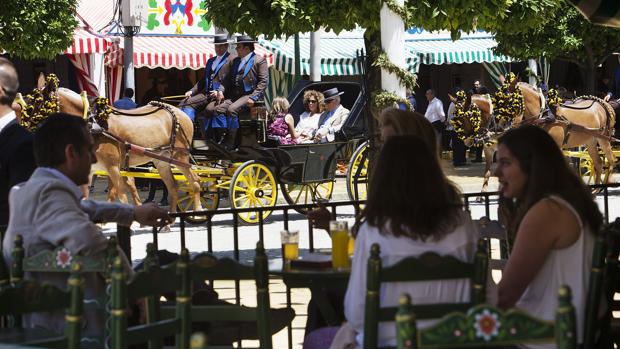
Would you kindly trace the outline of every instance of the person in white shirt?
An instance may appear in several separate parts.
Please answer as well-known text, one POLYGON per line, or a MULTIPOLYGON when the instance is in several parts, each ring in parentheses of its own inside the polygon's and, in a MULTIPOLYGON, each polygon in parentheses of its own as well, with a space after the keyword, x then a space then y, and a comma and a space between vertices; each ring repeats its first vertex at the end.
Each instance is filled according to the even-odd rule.
POLYGON ((444 129, 445 115, 443 104, 437 97, 436 99, 435 93, 432 89, 428 89, 425 95, 429 103, 429 104, 425 113, 425 117, 430 121, 436 132, 438 142, 440 142, 442 133, 444 129))
MULTIPOLYGON (((367 264, 371 246, 376 243, 380 245, 382 264, 390 267, 406 257, 419 256, 426 252, 435 252, 441 255, 449 255, 465 262, 473 262, 478 236, 476 229, 463 205, 459 190, 447 179, 439 164, 438 158, 423 139, 412 135, 397 135, 389 138, 383 146, 369 187, 367 204, 353 229, 355 244, 350 277, 344 303, 346 322, 336 337, 338 347, 350 347, 361 348, 363 341, 367 264), (354 338, 350 343, 339 343, 342 338, 354 338), (402 149, 417 149, 403 153, 402 149), (342 332, 354 332, 349 336, 342 332)), ((409 293, 414 304, 426 304, 464 302, 470 301, 470 281, 466 279, 420 282, 397 282, 381 284, 380 307, 397 306, 400 294, 409 293)), ((378 341, 376 347, 394 347, 396 343, 396 330, 393 322, 379 324, 378 341)), ((310 342, 330 330, 320 329, 306 336, 305 348, 311 348, 310 342)), ((418 321, 419 327, 424 328, 432 325, 436 320, 418 321)))
POLYGON ((321 114, 324 110, 324 97, 321 92, 314 90, 308 90, 304 92, 303 101, 305 111, 300 115, 298 123, 295 127, 295 130, 298 135, 297 143, 312 143, 314 134, 318 128, 318 125, 321 114))

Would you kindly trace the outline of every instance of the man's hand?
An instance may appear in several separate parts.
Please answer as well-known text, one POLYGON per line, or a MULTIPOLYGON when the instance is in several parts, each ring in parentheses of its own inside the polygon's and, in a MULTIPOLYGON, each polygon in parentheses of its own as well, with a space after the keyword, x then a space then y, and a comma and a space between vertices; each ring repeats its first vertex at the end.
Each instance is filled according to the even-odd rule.
POLYGON ((186 92, 185 95, 187 97, 191 97, 193 93, 192 92, 191 90, 190 90, 186 92))
POLYGON ((313 210, 309 211, 307 215, 309 220, 313 225, 313 227, 321 229, 328 230, 329 232, 329 223, 331 219, 331 215, 329 211, 323 206, 319 202, 319 207, 313 210))
POLYGON ((610 100, 611 96, 612 95, 608 93, 604 98, 604 101, 607 102, 610 100))
POLYGON ((249 98, 247 102, 246 103, 248 107, 250 107, 254 106, 255 102, 252 98, 249 98))
POLYGON ((141 224, 145 225, 154 226, 163 226, 169 224, 173 222, 173 218, 168 215, 167 211, 159 207, 153 202, 134 207, 134 219, 141 224))
POLYGON ((218 98, 218 91, 216 90, 211 91, 209 92, 209 96, 212 98, 218 98))
POLYGON ((219 102, 223 101, 224 99, 224 95, 220 90, 219 92, 218 90, 217 95, 216 97, 219 102))

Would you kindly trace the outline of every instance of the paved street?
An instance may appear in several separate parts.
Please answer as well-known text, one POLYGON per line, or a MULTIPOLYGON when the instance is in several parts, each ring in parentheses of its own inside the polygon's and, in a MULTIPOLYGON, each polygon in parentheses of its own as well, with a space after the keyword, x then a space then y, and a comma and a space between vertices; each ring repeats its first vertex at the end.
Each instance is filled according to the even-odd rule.
MULTIPOLYGON (((450 179, 456 183, 464 193, 480 191, 484 164, 475 163, 465 167, 454 168, 444 160, 444 168, 450 179)), ((218 257, 233 256, 233 240, 232 217, 228 215, 217 215, 213 222, 213 251, 218 257)), ((297 314, 293 326, 293 342, 296 348, 301 348, 306 318, 306 305, 310 296, 309 291, 304 289, 294 289, 292 294, 293 306, 297 314)), ((270 258, 281 258, 279 231, 283 228, 282 218, 281 214, 274 214, 266 220, 264 231, 264 244, 270 258)), ((241 262, 252 262, 255 245, 259 238, 258 226, 243 225, 238 228, 241 262)), ((146 244, 152 241, 152 229, 134 224, 132 228, 132 259, 136 262, 144 258, 146 244)), ((186 228, 186 246, 193 254, 207 250, 207 236, 205 226, 189 225, 186 228)), ((171 228, 170 232, 158 234, 159 248, 175 252, 180 252, 180 235, 178 221, 171 228)), ((300 231, 300 250, 307 250, 309 245, 308 228, 306 217, 297 213, 289 215, 289 229, 300 231)), ((272 306, 276 307, 285 305, 285 286, 278 279, 272 279, 270 290, 272 306)), ((614 218, 620 216, 620 190, 612 190, 610 198, 610 217, 614 218)), ((242 303, 248 305, 255 304, 254 289, 252 283, 242 283, 242 303)), ((329 249, 332 242, 324 231, 315 231, 314 248, 329 249)), ((334 188, 333 201, 348 200, 344 179, 339 177, 334 188)), ((222 298, 234 300, 234 284, 221 282, 215 285, 222 298)), ((274 348, 286 348, 287 332, 282 331, 274 337, 274 348)), ((105 195, 103 191, 106 185, 106 179, 99 179, 96 183, 94 197, 98 199, 104 199, 105 195)), ((484 205, 471 202, 470 208, 473 218, 479 218, 485 214, 484 205)), ((354 223, 353 208, 343 208, 338 210, 339 218, 354 223)), ((116 225, 108 224, 103 227, 105 233, 115 233, 116 225)), ((497 187, 497 179, 491 178, 489 191, 495 191, 497 187)), ((491 202, 491 218, 496 219, 496 202, 491 202)), ((140 194, 143 199, 147 197, 147 192, 141 190, 140 194)), ((161 190, 155 197, 156 203, 161 197, 161 190)), ((279 204, 285 204, 284 199, 279 195, 279 204)), ((497 253, 497 245, 493 244, 493 254, 497 253)), ((602 199, 597 200, 602 206, 602 199)))

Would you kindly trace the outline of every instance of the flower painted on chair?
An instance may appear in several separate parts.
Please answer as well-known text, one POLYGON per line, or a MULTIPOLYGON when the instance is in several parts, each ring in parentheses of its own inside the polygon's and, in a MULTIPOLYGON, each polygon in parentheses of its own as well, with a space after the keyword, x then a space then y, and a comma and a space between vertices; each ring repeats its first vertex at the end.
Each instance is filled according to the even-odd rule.
POLYGON ((481 313, 475 315, 475 321, 474 326, 476 330, 476 337, 482 337, 486 341, 490 341, 492 337, 498 336, 498 330, 500 326, 500 322, 498 320, 497 314, 491 313, 487 308, 481 313))
POLYGON ((61 268, 68 268, 70 265, 72 260, 72 256, 70 251, 65 248, 63 248, 57 252, 56 261, 57 266, 61 268))

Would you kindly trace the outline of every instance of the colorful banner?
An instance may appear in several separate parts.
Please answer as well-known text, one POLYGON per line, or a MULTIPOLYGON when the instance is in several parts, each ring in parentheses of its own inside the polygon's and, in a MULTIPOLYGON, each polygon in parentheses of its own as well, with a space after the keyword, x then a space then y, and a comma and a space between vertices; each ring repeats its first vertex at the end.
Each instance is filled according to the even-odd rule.
POLYGON ((140 35, 214 35, 214 28, 211 22, 207 21, 204 16, 207 12, 205 0, 134 0, 137 1, 148 1, 146 23, 143 23, 140 30, 140 35))

